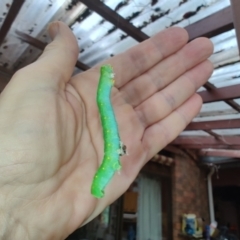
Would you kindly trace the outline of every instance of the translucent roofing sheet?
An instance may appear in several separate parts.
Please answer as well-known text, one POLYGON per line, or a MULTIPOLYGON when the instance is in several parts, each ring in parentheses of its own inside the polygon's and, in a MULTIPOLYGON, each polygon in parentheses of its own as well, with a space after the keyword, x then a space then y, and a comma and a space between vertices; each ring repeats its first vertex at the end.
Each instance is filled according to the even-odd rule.
POLYGON ((219 115, 212 116, 202 117, 198 117, 194 118, 193 122, 194 120, 194 122, 207 121, 225 120, 232 119, 240 119, 240 114, 237 112, 233 114, 219 115))
MULTIPOLYGON (((5 42, 0 47, 0 52, 2 53, 0 59, 0 65, 8 69, 15 70, 34 61, 41 52, 37 49, 30 46, 22 41, 16 37, 15 31, 17 30, 37 38, 44 42, 49 42, 50 40, 46 31, 49 23, 54 20, 61 20, 65 22, 70 24, 74 17, 78 14, 84 9, 83 4, 80 4, 78 8, 73 10, 68 8, 71 0, 42 0, 40 1, 26 0, 23 5, 12 26, 6 37, 5 42)), ((9 1, 1 0, 0 3, 0 17, 2 11, 9 10, 8 4, 10 7, 9 1)), ((1 25, 3 23, 4 19, 1 20, 0 23, 1 25)))
MULTIPOLYGON (((194 0, 190 1, 172 0, 153 1, 151 0, 133 0, 113 1, 108 0, 104 3, 114 10, 116 10, 119 14, 148 35, 151 36, 162 30, 171 26, 178 26, 185 27, 210 15, 230 5, 230 0, 194 0), (186 17, 189 13, 193 15, 190 17, 186 17)), ((91 66, 92 66, 103 60, 126 50, 137 43, 136 41, 117 28, 104 20, 97 13, 92 13, 89 17, 82 22, 78 23, 76 22, 73 26, 73 31, 77 37, 85 40, 79 42, 83 52, 78 59, 91 66)))
POLYGON ((14 0, 1 0, 0 3, 0 27, 1 27, 6 17, 10 7, 13 1, 14 0))
MULTIPOLYGON (((15 70, 35 60, 40 55, 41 51, 25 43, 17 38, 15 31, 18 30, 23 32, 44 42, 49 42, 49 38, 46 32, 47 27, 50 22, 54 20, 61 20, 69 24, 78 41, 80 49, 79 60, 88 65, 92 66, 119 53, 120 53, 137 44, 137 41, 130 37, 125 33, 109 22, 96 13, 88 9, 77 1, 67 0, 44 0, 38 1, 26 0, 22 8, 4 42, 0 47, 0 65, 7 70, 15 70), (79 14, 84 10, 86 11, 81 15, 79 14)), ((230 0, 105 0, 104 3, 149 36, 151 36, 164 29, 173 26, 178 26, 185 27, 198 21, 230 5, 230 0)), ((211 38, 214 45, 214 53, 210 58, 214 65, 215 69, 209 81, 217 88, 240 84, 240 64, 235 29, 211 38)), ((199 115, 193 121, 204 121, 240 118, 240 114, 226 103, 222 101, 204 104, 199 115)), ((1 26, 8 12, 12 0, 0 0, 0 26, 1 26)), ((208 134, 203 131, 185 131, 180 135, 204 135, 208 134)), ((213 130, 221 134, 231 134, 223 130, 213 130)), ((234 101, 240 104, 240 99, 234 101)), ((202 86, 199 91, 205 90, 202 86)), ((78 68, 75 73, 80 71, 78 68)))
POLYGON ((224 135, 229 136, 229 135, 240 136, 240 129, 238 128, 236 129, 220 129, 212 130, 213 132, 220 135, 224 135))
POLYGON ((218 101, 218 102, 207 103, 203 104, 200 112, 198 116, 199 117, 209 116, 220 115, 224 115, 237 113, 238 112, 231 107, 231 106, 226 103, 222 101, 218 101))
POLYGON ((197 130, 199 131, 184 131, 179 135, 182 136, 210 136, 208 133, 201 130, 197 130))

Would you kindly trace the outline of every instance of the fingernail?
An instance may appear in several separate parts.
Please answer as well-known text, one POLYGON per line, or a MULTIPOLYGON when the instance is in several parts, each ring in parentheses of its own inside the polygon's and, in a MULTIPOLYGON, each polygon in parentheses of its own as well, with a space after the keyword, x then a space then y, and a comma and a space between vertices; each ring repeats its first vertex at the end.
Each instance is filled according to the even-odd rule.
POLYGON ((49 24, 48 28, 48 32, 52 40, 54 39, 59 32, 59 26, 58 22, 53 22, 49 24))

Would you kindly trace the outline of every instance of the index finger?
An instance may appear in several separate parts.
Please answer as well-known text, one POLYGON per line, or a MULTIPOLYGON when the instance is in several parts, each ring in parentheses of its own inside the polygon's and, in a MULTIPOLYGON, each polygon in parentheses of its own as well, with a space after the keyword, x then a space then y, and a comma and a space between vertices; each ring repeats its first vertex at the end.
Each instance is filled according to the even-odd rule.
MULTIPOLYGON (((115 74, 115 84, 117 88, 121 87, 131 80, 137 77, 143 73, 151 68, 159 62, 165 58, 176 52, 184 46, 188 41, 188 34, 186 30, 182 28, 177 27, 173 27, 163 31, 135 46, 125 52, 114 57, 109 60, 103 62, 112 64, 115 74)), ((96 65, 95 68, 99 68, 103 63, 96 65)))

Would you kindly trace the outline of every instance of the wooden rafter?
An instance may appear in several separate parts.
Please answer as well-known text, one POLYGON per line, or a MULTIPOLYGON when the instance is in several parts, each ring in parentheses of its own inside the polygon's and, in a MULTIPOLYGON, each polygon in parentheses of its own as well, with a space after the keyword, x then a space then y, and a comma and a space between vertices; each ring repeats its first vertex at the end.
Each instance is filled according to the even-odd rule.
POLYGON ((213 144, 188 144, 181 146, 187 149, 197 149, 195 150, 200 149, 208 148, 215 149, 238 149, 238 150, 240 149, 240 145, 225 145, 221 143, 219 145, 213 144))
POLYGON ((202 91, 198 93, 202 98, 204 103, 214 102, 219 101, 229 100, 240 97, 240 84, 235 85, 220 88, 216 88, 209 91, 202 91))
MULTIPOLYGON (((19 31, 16 31, 16 33, 18 36, 18 38, 27 43, 41 50, 44 50, 45 46, 46 48, 47 43, 45 43, 24 33, 19 31)), ((88 70, 90 67, 83 63, 79 61, 78 62, 77 60, 76 67, 82 70, 88 70)))
POLYGON ((220 138, 222 136, 210 130, 205 130, 205 132, 212 136, 216 138, 220 138))
POLYGON ((114 11, 102 2, 103 1, 97 0, 82 0, 80 1, 84 4, 90 9, 94 11, 100 15, 115 26, 125 32, 130 36, 136 40, 140 42, 145 40, 150 37, 144 33, 129 22, 116 12, 114 11))
POLYGON ((213 137, 179 137, 174 140, 171 144, 176 145, 189 145, 193 144, 206 145, 210 145, 208 144, 215 145, 221 144, 230 145, 236 145, 240 146, 240 137, 238 136, 224 136, 226 137, 221 137, 221 139, 217 139, 213 137))
MULTIPOLYGON (((233 100, 225 100, 226 103, 231 107, 237 111, 240 112, 240 106, 233 100)), ((202 87, 204 87, 210 92, 215 90, 216 89, 217 89, 212 83, 208 82, 202 87)))
POLYGON ((188 125, 185 130, 203 130, 220 129, 227 129, 240 128, 240 119, 231 119, 227 120, 221 120, 211 121, 197 122, 193 122, 188 125))
POLYGON ((234 28, 233 23, 231 6, 223 9, 199 21, 184 28, 188 31, 189 35, 189 39, 191 40, 200 36, 208 37, 212 37, 217 35, 223 32, 230 30, 234 28))
POLYGON ((203 149, 199 151, 199 155, 204 156, 212 156, 225 157, 236 158, 240 158, 240 151, 238 150, 233 150, 217 149, 203 149))
POLYGON ((0 30, 0 45, 2 44, 8 32, 12 25, 12 24, 17 16, 25 0, 14 0, 10 7, 9 11, 4 21, 0 30))

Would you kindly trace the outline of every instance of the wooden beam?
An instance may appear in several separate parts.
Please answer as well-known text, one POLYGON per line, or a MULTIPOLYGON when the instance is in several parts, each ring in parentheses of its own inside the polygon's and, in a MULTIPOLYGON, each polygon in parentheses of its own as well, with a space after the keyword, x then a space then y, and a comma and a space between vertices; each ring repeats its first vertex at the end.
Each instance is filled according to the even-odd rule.
MULTIPOLYGON (((226 103, 234 109, 239 112, 240 112, 240 106, 233 100, 225 100, 226 103)), ((209 91, 216 89, 217 89, 212 83, 208 82, 204 84, 203 87, 204 87, 209 91)))
POLYGON ((206 132, 210 135, 216 138, 218 138, 222 136, 210 130, 205 130, 205 132, 206 132))
POLYGON ((184 145, 198 144, 201 145, 210 145, 208 144, 215 145, 221 144, 232 145, 236 145, 240 146, 240 137, 238 136, 226 136, 218 139, 217 139, 213 137, 179 137, 174 140, 171 144, 176 145, 182 145, 184 148, 184 145))
POLYGON ((207 91, 203 91, 197 93, 202 97, 204 103, 220 101, 222 101, 236 98, 240 98, 240 84, 235 85, 219 88, 214 89, 207 91))
MULTIPOLYGON (((45 43, 24 33, 17 30, 16 33, 18 36, 18 38, 27 43, 41 50, 44 50, 45 46, 46 48, 47 43, 45 43)), ((83 63, 79 61, 77 61, 76 66, 78 68, 85 71, 86 69, 87 71, 90 67, 83 63)))
POLYGON ((238 0, 231 0, 231 4, 232 10, 233 20, 235 28, 238 45, 239 51, 240 54, 240 15, 239 17, 240 9, 240 1, 238 0))
POLYGON ((183 147, 178 149, 202 149, 206 148, 223 149, 238 149, 239 151, 240 147, 240 143, 239 145, 225 145, 221 143, 222 144, 217 145, 211 144, 188 144, 180 146, 183 147))
POLYGON ((226 103, 234 109, 239 112, 240 112, 240 105, 233 100, 225 100, 226 103))
POLYGON ((236 158, 240 158, 240 151, 238 150, 231 150, 215 149, 203 149, 199 151, 199 155, 204 156, 210 156, 227 157, 236 158))
POLYGON ((0 30, 0 45, 2 44, 8 32, 12 25, 12 24, 17 16, 25 0, 14 0, 11 5, 7 15, 4 21, 0 30))
MULTIPOLYGON (((231 6, 229 6, 195 23, 190 25, 185 28, 188 31, 189 35, 189 39, 191 40, 200 36, 208 37, 212 37, 224 32, 230 30, 234 28, 232 16, 232 11, 231 6)), ((234 0, 237 1, 239 0, 234 0)))
POLYGON ((116 12, 103 3, 102 1, 98 0, 81 0, 81 2, 87 6, 90 9, 94 11, 118 28, 120 29, 136 40, 140 42, 141 42, 149 38, 149 36, 144 33, 129 22, 116 12))
POLYGON ((227 129, 240 128, 240 119, 231 119, 227 120, 220 120, 212 121, 196 122, 192 122, 184 129, 187 130, 203 130, 220 129, 227 129))

